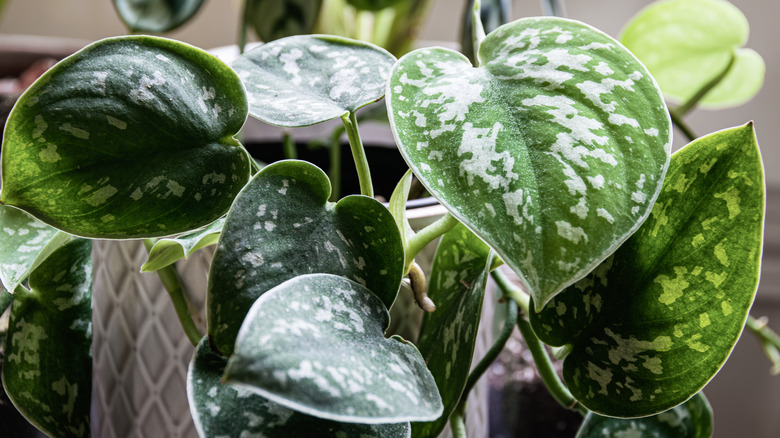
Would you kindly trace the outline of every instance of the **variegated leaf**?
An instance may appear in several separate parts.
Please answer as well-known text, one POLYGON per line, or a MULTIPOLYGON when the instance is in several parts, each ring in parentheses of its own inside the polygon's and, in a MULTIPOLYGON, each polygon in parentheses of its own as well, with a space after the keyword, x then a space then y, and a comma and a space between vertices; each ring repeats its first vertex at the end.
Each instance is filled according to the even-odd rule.
POLYGON ((224 215, 236 194, 249 178, 249 156, 234 136, 245 122, 247 111, 245 95, 239 79, 229 67, 210 54, 180 42, 148 36, 132 36, 105 39, 91 45, 59 63, 36 81, 17 102, 7 121, 2 144, 2 202, 25 210, 43 222, 74 235, 99 238, 153 237, 176 234, 206 225, 224 215))
POLYGON ((429 296, 437 304, 436 312, 425 314, 418 344, 421 353, 435 379, 444 404, 444 414, 436 421, 424 423, 413 423, 412 428, 415 437, 438 437, 448 421, 449 417, 460 401, 469 374, 476 341, 487 277, 492 257, 489 247, 463 225, 458 225, 443 236, 437 249, 430 275, 429 296))
POLYGON ((50 436, 66 438, 90 436, 90 419, 92 368, 91 345, 92 289, 91 241, 79 239, 71 242, 57 250, 31 273, 29 283, 32 291, 17 290, 12 304, 5 358, 2 368, 3 386, 12 402, 27 420, 50 436))
POLYGON ((711 438, 713 429, 713 417, 711 408, 703 393, 699 393, 685 403, 662 413, 647 417, 632 419, 624 419, 605 417, 592 413, 587 415, 575 438, 628 438, 632 437, 673 438, 711 438))
POLYGON ((211 351, 206 337, 197 346, 189 368, 187 378, 187 389, 190 408, 196 428, 201 437, 240 438, 258 436, 266 438, 278 438, 316 436, 324 438, 410 438, 410 423, 382 424, 375 425, 340 423, 322 419, 294 411, 266 399, 242 386, 226 384, 220 382, 228 360, 211 351))
POLYGON ((241 56, 232 65, 246 86, 249 103, 249 111, 252 116, 271 124, 287 127, 299 127, 315 124, 346 115, 383 97, 387 78, 395 58, 385 50, 371 44, 340 37, 321 35, 302 35, 280 39, 256 48, 241 56))
POLYGON ((225 373, 225 382, 238 383, 270 400, 297 411, 329 420, 354 423, 375 424, 434 420, 442 414, 442 403, 434 380, 415 346, 397 337, 387 339, 383 335, 389 324, 389 314, 383 302, 368 289, 349 279, 329 274, 310 274, 293 278, 265 293, 252 306, 237 337, 235 352, 230 358, 225 373))
POLYGON ((646 69, 614 39, 582 23, 549 17, 519 20, 499 28, 484 39, 479 50, 482 65, 476 68, 461 54, 441 48, 421 49, 402 57, 394 68, 388 87, 388 114, 402 154, 425 187, 462 222, 493 247, 518 274, 536 301, 541 305, 594 268, 636 230, 648 214, 662 183, 669 157, 671 141, 670 121, 660 92, 646 69))
POLYGON ((766 68, 762 57, 754 50, 741 47, 747 42, 749 30, 748 21, 738 8, 729 2, 720 0, 672 0, 653 2, 629 22, 621 34, 620 41, 641 60, 655 77, 664 93, 683 102, 688 100, 709 82, 722 73, 734 55, 734 62, 728 73, 717 86, 708 92, 699 103, 703 106, 713 108, 736 106, 749 100, 758 93, 763 83, 766 68))
POLYGON ((216 221, 203 228, 177 236, 173 238, 165 238, 157 241, 150 250, 147 261, 141 268, 141 272, 150 272, 158 270, 170 265, 181 259, 186 259, 192 254, 198 250, 216 243, 224 225, 224 218, 221 218, 216 221))
POLYGON ((72 237, 40 222, 21 211, 11 207, 0 205, 0 276, 1 286, 12 292, 25 280, 32 270, 45 260, 51 253, 72 239, 72 237))
POLYGON ((142 32, 161 33, 173 30, 185 23, 198 11, 205 0, 114 0, 114 4, 121 18, 130 30, 134 32, 142 32))
POLYGON ((532 312, 531 321, 539 338, 551 345, 572 345, 571 352, 564 361, 563 376, 573 395, 590 410, 607 416, 636 417, 659 413, 684 402, 702 389, 723 365, 740 336, 754 298, 758 282, 763 238, 765 193, 762 164, 752 124, 714 133, 693 142, 674 155, 661 193, 648 220, 620 249, 586 277, 552 300, 540 313, 532 312))
POLYGON ((293 35, 310 34, 314 28, 323 0, 247 0, 249 9, 247 17, 261 41, 268 42, 293 35))
POLYGON ((362 196, 349 196, 336 203, 327 202, 331 189, 327 176, 314 165, 300 161, 281 161, 263 168, 241 192, 227 217, 210 270, 207 304, 208 328, 214 345, 226 356, 232 352, 237 332, 247 312, 257 298, 270 289, 295 276, 312 273, 327 273, 341 275, 363 284, 380 297, 387 309, 394 301, 402 280, 404 257, 403 246, 395 223, 387 208, 374 199, 362 196))

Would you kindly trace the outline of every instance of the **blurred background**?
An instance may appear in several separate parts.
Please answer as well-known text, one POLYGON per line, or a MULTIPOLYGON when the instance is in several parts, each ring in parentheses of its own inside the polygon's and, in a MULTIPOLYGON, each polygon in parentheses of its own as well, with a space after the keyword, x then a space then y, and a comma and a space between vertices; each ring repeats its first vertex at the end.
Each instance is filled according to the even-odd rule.
MULTIPOLYGON (((776 22, 780 12, 780 2, 765 0, 731 0, 749 19, 751 34, 747 46, 759 52, 766 62, 766 80, 762 90, 753 100, 737 108, 715 111, 696 110, 686 119, 694 131, 701 135, 754 120, 766 170, 768 190, 766 226, 762 279, 752 314, 757 317, 766 315, 774 328, 780 331, 780 146, 777 141, 780 137, 780 82, 775 82, 780 70, 780 28, 776 22)), ((764 357, 756 338, 746 333, 738 344, 732 357, 705 390, 715 413, 715 437, 749 436, 755 438, 774 438, 780 436, 780 376, 770 376, 770 362, 764 357)), ((110 0, 6 0, 5 12, 0 17, 0 72, 10 61, 3 52, 20 41, 15 35, 34 35, 66 38, 59 41, 64 50, 76 49, 93 40, 127 33, 110 0)), ((209 0, 194 19, 179 29, 165 35, 206 49, 234 44, 237 38, 241 4, 240 0, 209 0)), ((569 0, 564 3, 567 17, 585 22, 617 38, 625 23, 643 7, 652 2, 645 0, 569 0)), ((421 35, 422 46, 441 42, 451 45, 458 41, 465 0, 436 0, 421 35)), ((513 18, 541 15, 542 11, 539 0, 513 0, 513 18)), ((675 134, 675 150, 685 143, 683 136, 675 134)))

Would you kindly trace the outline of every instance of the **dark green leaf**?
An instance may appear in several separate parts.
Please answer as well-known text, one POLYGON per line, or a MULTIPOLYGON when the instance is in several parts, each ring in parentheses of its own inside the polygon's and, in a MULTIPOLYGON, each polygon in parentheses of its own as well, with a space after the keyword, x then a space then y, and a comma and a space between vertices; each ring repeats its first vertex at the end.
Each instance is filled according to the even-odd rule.
POLYGON ((234 137, 245 121, 247 109, 243 87, 234 72, 215 57, 186 44, 155 37, 137 36, 106 39, 93 44, 58 64, 45 74, 19 99, 8 119, 2 145, 2 202, 23 209, 45 223, 75 235, 102 238, 150 237, 174 234, 200 227, 214 221, 226 212, 236 194, 249 178, 249 157, 234 137))
POLYGON ((29 281, 32 291, 17 290, 12 306, 5 360, 2 367, 3 385, 9 397, 20 412, 34 425, 49 435, 61 438, 90 436, 90 411, 92 372, 91 342, 92 290, 91 240, 75 240, 56 251, 31 274, 29 281))
POLYGON ((577 434, 576 438, 627 438, 631 437, 674 438, 711 438, 713 427, 712 409, 702 392, 685 403, 662 413, 653 416, 633 419, 623 419, 604 417, 591 413, 587 415, 577 434))
POLYGON ((250 436, 259 436, 267 438, 307 437, 335 438, 406 438, 410 436, 410 424, 404 423, 374 425, 339 423, 322 419, 297 412, 272 402, 240 386, 225 384, 220 381, 228 360, 211 351, 208 345, 208 341, 205 337, 197 347, 188 371, 187 386, 190 407, 196 427, 201 437, 243 438, 250 436))
POLYGON ((522 19, 501 27, 485 38, 479 50, 482 66, 475 67, 461 54, 441 48, 421 49, 402 57, 394 68, 388 88, 388 113, 400 150, 421 182, 452 214, 495 249, 518 274, 536 301, 542 304, 586 274, 611 253, 645 220, 659 191, 668 162, 671 142, 671 125, 660 91, 645 68, 614 39, 582 23, 555 18, 522 19))
POLYGON ((489 247, 463 225, 458 225, 443 236, 435 255, 430 276, 429 296, 436 303, 437 311, 425 314, 418 344, 422 355, 435 379, 444 404, 444 414, 434 422, 412 424, 415 437, 437 437, 446 425, 450 415, 458 405, 468 377, 477 336, 484 293, 491 260, 489 247))
POLYGON ((204 247, 211 245, 216 244, 220 233, 224 224, 224 218, 221 218, 206 227, 171 238, 161 239, 156 242, 149 252, 148 260, 141 268, 141 272, 150 272, 158 270, 170 265, 181 259, 187 259, 191 254, 204 247))
POLYGON ((311 273, 327 273, 341 275, 363 284, 378 296, 388 309, 394 301, 403 275, 404 254, 399 232, 387 208, 374 199, 362 196, 349 196, 336 203, 327 202, 331 190, 327 176, 314 165, 300 161, 282 161, 267 166, 255 176, 237 198, 229 213, 213 259, 209 279, 207 312, 209 333, 215 346, 226 356, 233 350, 236 334, 249 308, 264 292, 295 276, 311 273))
POLYGON ((251 115, 267 123, 287 127, 299 127, 315 124, 346 115, 383 97, 387 78, 395 58, 385 50, 371 44, 340 37, 320 35, 310 36, 301 35, 277 40, 254 49, 241 56, 232 65, 246 86, 251 115))
MULTIPOLYGON (((347 0, 346 1, 348 4, 356 8, 361 10, 376 11, 392 6, 402 0, 347 0)), ((404 1, 408 2, 411 0, 403 0, 404 1)))
POLYGON ((291 279, 262 295, 251 308, 237 337, 235 350, 227 365, 224 379, 230 383, 239 383, 273 401, 300 412, 335 421, 372 424, 435 420, 442 414, 442 403, 434 380, 415 346, 397 337, 386 339, 383 334, 389 323, 389 314, 383 302, 368 289, 349 279, 329 274, 310 274, 291 279))
POLYGON ((31 271, 41 263, 54 251, 72 239, 72 237, 40 222, 21 211, 11 207, 0 205, 0 278, 1 286, 12 292, 27 278, 31 271))
POLYGON ((129 29, 134 32, 142 32, 161 33, 170 31, 187 22, 202 6, 204 0, 114 0, 114 4, 121 18, 129 29))
POLYGON ((535 331, 544 342, 553 345, 571 344, 574 348, 564 361, 563 376, 573 395, 590 410, 608 416, 631 417, 646 416, 667 410, 685 401, 702 389, 725 362, 742 331, 757 288, 762 247, 765 192, 762 164, 752 124, 711 134, 695 141, 674 155, 661 193, 648 220, 621 248, 588 276, 562 293, 531 318, 535 331))
POLYGON ((268 42, 293 35, 310 34, 314 28, 323 0, 248 0, 249 4, 248 19, 257 34, 262 41, 268 42))

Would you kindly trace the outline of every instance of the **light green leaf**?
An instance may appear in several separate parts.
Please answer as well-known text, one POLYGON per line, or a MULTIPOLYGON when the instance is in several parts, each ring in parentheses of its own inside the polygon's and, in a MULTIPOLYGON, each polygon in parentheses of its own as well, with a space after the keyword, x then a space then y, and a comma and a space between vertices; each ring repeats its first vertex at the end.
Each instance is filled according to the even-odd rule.
POLYGON ((658 82, 663 92, 672 98, 685 102, 726 68, 732 55, 736 56, 734 64, 725 78, 700 101, 701 106, 715 108, 739 105, 751 99, 759 90, 764 80, 765 66, 762 57, 752 50, 740 48, 747 42, 749 30, 747 19, 733 4, 722 0, 672 0, 654 2, 639 13, 626 25, 619 40, 645 64, 658 82))
POLYGON ((9 291, 14 291, 29 275, 40 264, 54 251, 72 239, 72 237, 40 222, 21 211, 11 207, 0 205, 0 287, 4 287, 9 291))
POLYGON ((531 320, 538 337, 550 345, 570 344, 573 348, 564 361, 563 376, 573 395, 590 410, 607 416, 636 417, 659 413, 684 402, 702 389, 723 365, 742 332, 758 283, 763 238, 765 194, 763 168, 752 124, 717 132, 695 141, 674 155, 661 193, 648 220, 622 247, 589 275, 551 301, 540 313, 532 312, 531 320))
MULTIPOLYGON (((409 246, 409 241, 415 234, 410 225, 407 216, 407 210, 406 208, 413 175, 411 171, 407 171, 396 186, 389 201, 388 208, 392 215, 398 228, 405 253, 409 246)), ((407 272, 414 260, 405 260, 404 272, 407 272)))
POLYGON ((248 19, 261 40, 267 42, 290 36, 311 33, 316 22, 323 0, 249 0, 248 19))
POLYGON ((92 289, 91 241, 79 239, 71 242, 57 250, 31 274, 29 282, 32 291, 17 290, 12 304, 5 358, 2 368, 3 385, 12 402, 27 420, 49 435, 61 438, 90 436, 90 412, 92 372, 91 342, 92 289))
POLYGON ((581 23, 555 18, 518 19, 488 35, 479 49, 483 65, 475 68, 463 55, 442 48, 422 49, 406 55, 395 65, 388 87, 388 113, 400 151, 422 183, 452 214, 495 249, 504 261, 516 271, 536 301, 543 304, 567 286, 588 273, 627 238, 647 216, 660 188, 670 155, 671 126, 660 92, 646 69, 614 39, 581 23))
POLYGON ((408 438, 410 434, 410 423, 402 423, 374 425, 339 423, 314 417, 297 412, 270 401, 240 386, 227 384, 222 384, 221 379, 228 360, 211 351, 205 337, 196 348, 187 376, 187 389, 190 408, 196 428, 201 437, 241 438, 248 436, 259 436, 267 438, 278 438, 315 436, 325 438, 408 438))
POLYGON ((225 219, 221 218, 206 227, 191 232, 185 233, 174 238, 166 238, 158 240, 151 249, 146 263, 141 268, 141 272, 152 272, 163 268, 172 264, 181 259, 186 259, 192 254, 198 250, 216 243, 222 230, 225 219))
POLYGON ((180 233, 211 223, 226 212, 236 194, 249 178, 249 160, 247 152, 234 137, 246 119, 247 107, 241 83, 231 69, 212 55, 179 42, 153 37, 135 36, 106 39, 93 44, 58 64, 41 77, 17 102, 8 119, 2 145, 2 202, 23 209, 45 223, 75 235, 100 238, 153 237, 180 233))
POLYGON ((712 438, 713 424, 712 410, 707 400, 702 393, 698 394, 685 403, 662 413, 653 416, 633 419, 623 419, 604 417, 591 413, 587 415, 577 434, 576 438, 617 438, 640 437, 665 438, 712 438))
POLYGON ((384 333, 389 323, 389 314, 383 302, 368 289, 349 279, 329 274, 311 274, 294 277, 262 295, 251 308, 238 335, 234 354, 229 359, 225 374, 225 382, 241 384, 274 402, 303 413, 335 421, 370 424, 434 420, 442 414, 442 403, 434 380, 415 346, 397 337, 386 339, 384 333))
POLYGON ((421 353, 435 379, 444 404, 444 414, 434 422, 412 424, 414 437, 438 437, 459 402, 468 378, 477 336, 485 287, 491 259, 489 247, 463 225, 458 225, 443 236, 437 249, 430 275, 429 296, 437 305, 436 312, 425 314, 418 344, 421 353))
POLYGON ((121 19, 130 30, 137 33, 142 32, 161 33, 171 31, 185 23, 200 9, 205 0, 114 0, 114 4, 121 19))
POLYGON ((238 58, 232 65, 246 86, 251 115, 267 123, 287 127, 298 127, 311 125, 344 116, 383 97, 386 81, 395 58, 385 50, 371 44, 340 37, 321 35, 300 35, 277 40, 252 50, 238 58))
POLYGON ((282 161, 267 166, 257 174, 239 195, 229 213, 212 262, 209 279, 207 309, 209 332, 214 346, 226 356, 232 352, 237 332, 249 309, 260 295, 290 278, 309 273, 327 273, 345 276, 366 286, 379 297, 388 309, 394 301, 402 279, 404 258, 403 247, 395 222, 386 207, 374 199, 362 196, 349 196, 336 203, 327 202, 331 190, 327 176, 314 165, 300 161, 282 161))

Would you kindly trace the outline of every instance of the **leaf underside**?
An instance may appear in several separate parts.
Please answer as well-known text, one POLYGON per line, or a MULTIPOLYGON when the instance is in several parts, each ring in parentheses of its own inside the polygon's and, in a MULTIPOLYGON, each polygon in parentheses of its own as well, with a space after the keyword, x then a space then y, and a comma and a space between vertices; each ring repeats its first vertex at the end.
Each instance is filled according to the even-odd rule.
POLYGON ((141 268, 141 272, 150 272, 161 269, 174 263, 179 260, 187 258, 199 249, 215 244, 224 225, 224 218, 221 218, 216 221, 203 228, 177 236, 173 238, 166 238, 158 240, 149 251, 148 259, 141 268))
POLYGON ((752 124, 714 133, 693 142, 674 155, 661 193, 648 220, 622 247, 589 275, 551 301, 540 313, 532 313, 531 320, 538 337, 550 345, 572 345, 573 349, 564 361, 563 376, 573 395, 590 410, 607 416, 636 417, 658 413, 680 404, 701 390, 724 364, 741 333, 756 292, 762 250, 765 191, 762 164, 752 124))
POLYGON ((142 32, 161 33, 170 31, 186 23, 202 6, 204 0, 114 0, 114 4, 121 18, 130 30, 134 32, 142 32))

